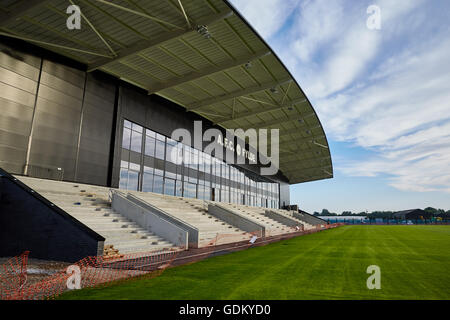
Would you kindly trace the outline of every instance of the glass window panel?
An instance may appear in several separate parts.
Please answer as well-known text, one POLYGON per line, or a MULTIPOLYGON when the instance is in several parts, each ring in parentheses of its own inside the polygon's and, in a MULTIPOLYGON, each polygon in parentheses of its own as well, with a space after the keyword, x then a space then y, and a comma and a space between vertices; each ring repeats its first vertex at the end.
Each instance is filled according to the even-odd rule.
POLYGON ((132 123, 132 130, 135 131, 136 131, 142 134, 143 132, 143 127, 135 123, 132 123))
POLYGON ((156 138, 156 133, 153 131, 149 129, 146 129, 145 132, 147 136, 154 138, 156 138))
POLYGON ((126 120, 124 120, 124 127, 129 128, 131 129, 132 127, 132 123, 130 121, 126 120))
POLYGON ((150 167, 144 166, 144 172, 146 173, 153 174, 154 170, 152 167, 150 167))
POLYGON ((127 128, 124 128, 123 133, 122 148, 127 149, 129 150, 130 148, 131 134, 131 130, 127 128))
POLYGON ((198 185, 197 188, 198 192, 197 190, 197 198, 200 199, 204 199, 204 186, 200 185, 198 185))
POLYGON ((190 183, 186 183, 185 181, 184 186, 184 197, 191 198, 196 198, 196 184, 190 183))
POLYGON ((128 168, 129 164, 127 161, 125 161, 121 160, 121 166, 120 164, 121 168, 128 168))
POLYGON ((184 166, 187 167, 189 166, 191 157, 190 152, 190 148, 188 146, 184 146, 183 163, 184 166))
POLYGON ((174 173, 166 170, 165 172, 165 176, 169 178, 176 179, 177 175, 174 173))
POLYGON ((176 144, 177 143, 170 143, 168 139, 166 145, 166 161, 168 161, 177 164, 178 158, 178 150, 176 144))
POLYGON ((189 177, 188 181, 192 183, 196 183, 195 184, 197 183, 197 178, 193 177, 189 177))
POLYGON ((163 141, 157 140, 156 139, 156 143, 155 156, 156 158, 164 160, 165 147, 165 143, 163 141))
POLYGON ((155 175, 154 177, 153 192, 161 194, 163 193, 163 177, 161 176, 155 175))
POLYGON ((162 141, 166 142, 165 141, 166 137, 163 135, 157 133, 156 135, 156 139, 162 141))
POLYGON ((177 180, 176 183, 176 196, 182 197, 182 186, 183 182, 181 180, 177 180))
POLYGON ((142 134, 135 131, 132 131, 131 146, 131 150, 137 152, 141 153, 142 151, 142 134))
POLYGON ((206 187, 205 185, 204 192, 204 200, 211 200, 211 189, 210 187, 206 187))
POLYGON ((164 182, 164 194, 169 195, 174 195, 175 193, 175 180, 166 178, 164 182))
POLYGON ((198 151, 192 149, 190 153, 190 163, 189 167, 195 169, 197 169, 198 159, 198 151))
POLYGON ((128 173, 128 180, 127 189, 130 190, 136 191, 138 190, 139 178, 139 172, 133 171, 130 170, 128 173))
POLYGON ((153 174, 145 173, 143 175, 142 191, 145 192, 152 192, 153 190, 153 174))
POLYGON ((128 177, 128 171, 127 169, 121 168, 120 171, 119 185, 119 189, 127 189, 128 177))
POLYGON ((154 157, 155 153, 155 139, 149 136, 146 136, 145 145, 145 153, 147 156, 151 156, 154 157))
POLYGON ((134 170, 139 172, 140 170, 140 165, 138 164, 133 163, 129 163, 129 166, 131 170, 134 170))

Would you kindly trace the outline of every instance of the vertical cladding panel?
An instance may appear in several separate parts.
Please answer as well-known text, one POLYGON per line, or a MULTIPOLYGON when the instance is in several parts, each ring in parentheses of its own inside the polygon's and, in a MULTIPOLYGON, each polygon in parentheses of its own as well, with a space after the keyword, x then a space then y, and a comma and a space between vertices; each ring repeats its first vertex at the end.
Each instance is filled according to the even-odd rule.
POLYGON ((39 58, 24 54, 2 46, 0 53, 0 166, 10 172, 15 173, 22 174, 24 169, 27 149, 32 120, 41 60, 39 58))
POLYGON ((111 132, 113 124, 113 118, 116 88, 114 83, 110 81, 104 81, 92 74, 88 74, 83 108, 83 112, 77 170, 77 175, 76 180, 80 182, 107 186, 108 169, 108 165, 110 153, 111 132))
POLYGON ((282 207, 290 204, 290 191, 289 184, 285 183, 281 182, 283 183, 280 183, 280 206, 282 207))
POLYGON ((34 166, 48 168, 63 168, 64 172, 64 180, 72 181, 75 180, 75 171, 79 129, 83 97, 83 91, 85 79, 85 73, 81 71, 48 61, 44 59, 36 107, 29 164, 34 166))

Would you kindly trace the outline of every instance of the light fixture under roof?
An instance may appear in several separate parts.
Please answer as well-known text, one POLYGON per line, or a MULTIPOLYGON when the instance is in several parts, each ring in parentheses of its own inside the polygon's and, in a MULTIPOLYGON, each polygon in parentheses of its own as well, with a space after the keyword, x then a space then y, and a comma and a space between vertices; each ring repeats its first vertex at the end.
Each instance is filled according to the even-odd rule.
POLYGON ((309 130, 304 131, 307 133, 305 134, 309 134, 307 135, 311 134, 311 131, 309 130))
POLYGON ((208 29, 209 28, 205 25, 201 25, 197 26, 197 32, 201 35, 206 39, 210 39, 212 36, 208 29))
POLYGON ((292 106, 288 106, 288 110, 291 111, 293 110, 293 107, 292 106))
POLYGON ((303 123, 304 122, 303 119, 298 119, 299 124, 300 123, 303 123))
POLYGON ((271 87, 273 88, 270 88, 271 93, 278 94, 279 92, 277 88, 275 87, 271 87))
POLYGON ((245 62, 245 65, 244 65, 246 69, 251 69, 252 68, 252 64, 249 60, 246 64, 245 62))

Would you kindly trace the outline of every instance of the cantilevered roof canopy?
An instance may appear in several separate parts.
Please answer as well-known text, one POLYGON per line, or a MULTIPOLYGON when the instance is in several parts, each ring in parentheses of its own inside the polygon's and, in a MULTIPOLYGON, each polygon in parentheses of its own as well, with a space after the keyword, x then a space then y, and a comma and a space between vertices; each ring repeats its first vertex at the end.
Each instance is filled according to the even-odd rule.
POLYGON ((21 39, 68 57, 87 65, 89 71, 100 70, 174 102, 226 129, 235 128, 280 128, 280 170, 289 180, 291 184, 333 177, 331 157, 326 137, 319 120, 309 101, 295 80, 278 58, 262 39, 227 1, 220 0, 3 0, 0 5, 0 35, 21 39), (66 25, 68 15, 66 11, 69 5, 78 5, 81 9, 82 18, 80 30, 69 30, 66 25))

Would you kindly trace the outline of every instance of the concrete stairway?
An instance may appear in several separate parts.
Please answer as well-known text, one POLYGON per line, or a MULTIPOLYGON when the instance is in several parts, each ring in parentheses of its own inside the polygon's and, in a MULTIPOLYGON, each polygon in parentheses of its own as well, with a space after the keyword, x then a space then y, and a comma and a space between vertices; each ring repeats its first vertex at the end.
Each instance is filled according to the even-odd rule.
POLYGON ((264 215, 266 208, 258 207, 254 207, 250 206, 233 204, 229 203, 221 203, 219 204, 229 209, 244 215, 251 220, 261 224, 265 226, 266 232, 266 236, 270 236, 288 233, 296 231, 295 229, 274 220, 264 215))
POLYGON ((105 246, 112 245, 121 254, 145 252, 167 248, 174 248, 173 244, 158 236, 142 228, 120 214, 112 210, 109 198, 109 188, 75 183, 64 182, 17 176, 18 179, 33 189, 44 197, 105 238, 105 246))
POLYGON ((186 222, 199 229, 199 247, 203 247, 215 244, 223 244, 247 240, 251 238, 251 234, 248 233, 221 220, 209 214, 207 208, 207 202, 202 200, 187 198, 182 198, 152 193, 136 192, 128 192, 135 196, 186 222))
POLYGON ((270 209, 273 211, 281 215, 283 215, 298 221, 300 223, 304 225, 304 229, 307 230, 314 229, 315 227, 315 226, 309 223, 294 216, 292 212, 287 210, 279 209, 270 209))

